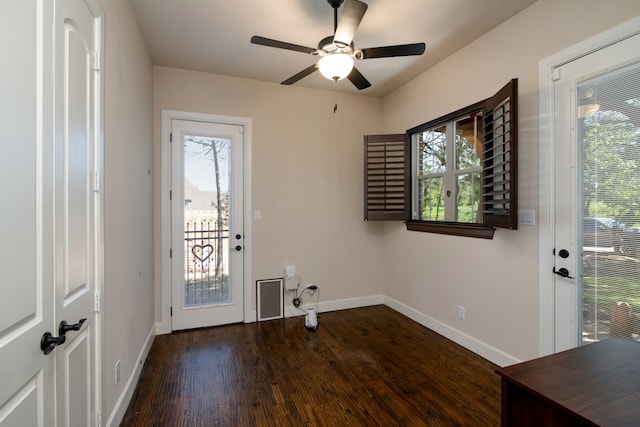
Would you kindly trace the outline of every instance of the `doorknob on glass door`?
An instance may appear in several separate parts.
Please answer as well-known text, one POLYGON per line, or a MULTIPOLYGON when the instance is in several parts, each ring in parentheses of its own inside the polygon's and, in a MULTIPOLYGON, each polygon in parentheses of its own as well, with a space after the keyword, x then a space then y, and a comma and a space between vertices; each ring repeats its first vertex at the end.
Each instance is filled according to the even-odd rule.
POLYGON ((44 354, 47 355, 51 353, 55 348, 56 346, 64 344, 66 340, 66 336, 62 335, 58 337, 54 337, 50 332, 45 332, 41 339, 40 347, 44 354))
POLYGON ((238 251, 242 250, 242 246, 241 245, 237 245, 236 247, 235 245, 235 250, 238 251))
POLYGON ((569 275, 569 271, 565 268, 564 267, 557 270, 556 270, 554 266, 553 271, 553 273, 565 278, 574 279, 574 277, 572 277, 569 275))
POLYGON ((71 325, 68 324, 67 321, 63 320, 60 322, 58 331, 60 336, 64 336, 67 332, 72 331, 76 331, 80 330, 83 324, 87 319, 83 318, 84 319, 80 319, 78 323, 71 325))

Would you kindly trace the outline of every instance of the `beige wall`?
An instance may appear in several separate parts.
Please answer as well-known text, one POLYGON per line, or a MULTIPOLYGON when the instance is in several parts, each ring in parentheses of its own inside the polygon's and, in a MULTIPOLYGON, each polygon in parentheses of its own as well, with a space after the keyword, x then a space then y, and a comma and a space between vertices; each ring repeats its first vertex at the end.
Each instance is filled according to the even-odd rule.
MULTIPOLYGON (((383 286, 382 246, 382 224, 363 222, 363 134, 381 132, 381 99, 316 90, 163 67, 154 67, 154 131, 156 172, 160 163, 161 131, 161 110, 172 110, 251 118, 253 127, 252 156, 252 209, 262 211, 262 220, 253 222, 253 280, 281 277, 286 264, 295 264, 303 286, 312 283, 319 285, 321 302, 342 300, 382 294, 383 286), (338 108, 334 115, 333 108, 337 100, 338 108)), ((159 265, 156 265, 156 296, 160 297, 159 265)), ((161 319, 161 301, 156 298, 156 321, 161 319)), ((160 189, 156 186, 156 208, 160 189)))
POLYGON ((369 133, 402 131, 489 96, 514 76, 520 79, 520 208, 538 210, 538 60, 640 13, 638 0, 541 0, 384 99, 341 94, 161 67, 152 66, 127 0, 101 0, 106 9, 105 96, 105 256, 103 370, 103 417, 108 417, 122 404, 125 382, 131 375, 151 330, 161 316, 159 244, 160 111, 166 109, 252 118, 253 128, 252 155, 252 208, 262 210, 262 221, 253 221, 253 280, 280 276, 286 263, 296 264, 303 283, 319 284, 321 301, 339 301, 382 294, 432 320, 437 324, 514 358, 527 359, 538 355, 539 329, 538 227, 523 227, 517 231, 498 230, 493 241, 405 231, 403 224, 365 223, 362 219, 362 135, 369 133), (123 381, 117 386, 112 383, 115 360, 121 360, 123 381), (466 306, 467 321, 456 319, 457 304, 466 306), (506 279, 494 279, 494 271, 500 271, 506 279), (338 112, 332 113, 337 98, 338 112))
POLYGON ((153 268, 152 187, 154 176, 152 164, 152 65, 128 0, 102 0, 106 18, 105 66, 104 70, 105 92, 104 136, 105 156, 104 187, 105 275, 103 304, 102 399, 103 422, 111 421, 117 401, 126 390, 127 382, 138 365, 138 357, 153 327, 153 268), (121 360, 121 380, 117 386, 114 380, 114 367, 117 360, 121 360))
MULTIPOLYGON (((445 325, 507 355, 523 360, 539 356, 539 334, 548 334, 552 331, 540 331, 538 226, 523 226, 517 231, 497 230, 492 241, 405 231, 402 224, 386 224, 385 229, 385 294, 445 325), (457 305, 466 307, 466 321, 457 319, 457 305)), ((535 209, 539 222, 538 65, 540 60, 639 14, 640 4, 637 0, 620 0, 605 2, 598 0, 540 0, 526 10, 477 40, 384 99, 383 106, 384 130, 390 132, 402 131, 491 96, 512 77, 519 78, 519 209, 535 209)))

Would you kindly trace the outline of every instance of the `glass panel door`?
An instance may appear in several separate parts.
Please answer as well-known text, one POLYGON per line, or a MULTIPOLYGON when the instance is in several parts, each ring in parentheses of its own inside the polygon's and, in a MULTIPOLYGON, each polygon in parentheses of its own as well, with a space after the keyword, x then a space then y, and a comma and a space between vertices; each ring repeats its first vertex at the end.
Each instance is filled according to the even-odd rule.
POLYGON ((172 326, 172 330, 185 329, 239 322, 243 320, 243 137, 242 126, 182 120, 172 120, 172 326))
POLYGON ((581 156, 581 181, 579 233, 583 250, 581 271, 582 315, 582 343, 589 343, 613 336, 621 336, 637 339, 640 332, 637 326, 640 315, 640 163, 640 65, 635 64, 580 83, 577 89, 578 139, 581 156))
POLYGON ((635 35, 602 47, 556 68, 554 72, 553 95, 553 206, 552 219, 554 226, 553 266, 554 288, 554 351, 557 352, 617 335, 635 338, 640 331, 640 261, 638 248, 640 220, 640 58, 640 35, 635 35))

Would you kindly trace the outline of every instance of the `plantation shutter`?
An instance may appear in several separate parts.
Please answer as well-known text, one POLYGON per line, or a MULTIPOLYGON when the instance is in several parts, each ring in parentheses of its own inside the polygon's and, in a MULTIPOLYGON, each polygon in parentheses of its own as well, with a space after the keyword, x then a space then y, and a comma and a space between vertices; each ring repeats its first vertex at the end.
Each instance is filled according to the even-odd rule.
POLYGON ((364 135, 364 171, 365 175, 364 184, 364 220, 394 220, 403 221, 408 219, 409 205, 409 186, 410 174, 408 140, 405 134, 391 134, 387 135, 364 135))
POLYGON ((513 79, 491 98, 487 99, 484 104, 484 137, 482 165, 483 169, 482 198, 483 226, 517 229, 517 83, 517 79, 513 79))

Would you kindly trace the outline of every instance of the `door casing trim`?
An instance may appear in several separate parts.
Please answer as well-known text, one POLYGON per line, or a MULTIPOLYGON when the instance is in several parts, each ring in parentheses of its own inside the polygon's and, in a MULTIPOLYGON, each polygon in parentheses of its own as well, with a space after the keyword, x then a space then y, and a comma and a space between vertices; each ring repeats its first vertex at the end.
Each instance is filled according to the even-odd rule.
POLYGON ((244 243, 243 290, 243 318, 245 323, 252 322, 252 311, 252 223, 251 218, 252 206, 251 202, 252 186, 252 119, 247 117, 228 116, 170 110, 162 110, 162 131, 160 177, 160 186, 161 190, 160 199, 160 250, 156 257, 160 268, 161 300, 161 314, 156 333, 158 335, 171 333, 171 261, 169 256, 171 245, 171 222, 169 192, 171 188, 171 151, 170 142, 171 120, 180 120, 208 122, 243 126, 244 130, 243 144, 244 152, 243 166, 244 172, 243 201, 244 205, 243 214, 244 243))

